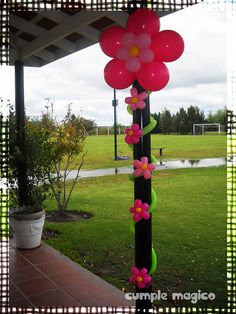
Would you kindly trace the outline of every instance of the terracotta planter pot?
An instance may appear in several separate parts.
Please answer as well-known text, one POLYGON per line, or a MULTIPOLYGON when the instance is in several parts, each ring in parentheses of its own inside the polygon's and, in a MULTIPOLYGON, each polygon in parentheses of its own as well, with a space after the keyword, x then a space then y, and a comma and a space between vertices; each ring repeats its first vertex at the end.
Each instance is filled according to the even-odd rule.
POLYGON ((10 228, 13 234, 17 248, 26 249, 30 249, 38 247, 41 245, 41 240, 42 234, 45 218, 45 210, 40 211, 35 213, 27 214, 20 214, 16 213, 10 214, 10 228))

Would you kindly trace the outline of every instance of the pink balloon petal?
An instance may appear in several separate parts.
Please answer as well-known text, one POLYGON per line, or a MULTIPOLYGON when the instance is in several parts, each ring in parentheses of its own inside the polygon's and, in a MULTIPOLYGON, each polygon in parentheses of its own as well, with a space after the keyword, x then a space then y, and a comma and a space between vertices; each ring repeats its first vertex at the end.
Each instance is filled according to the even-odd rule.
POLYGON ((128 72, 123 61, 121 61, 118 59, 112 59, 112 60, 108 62, 104 69, 104 78, 107 84, 111 87, 117 89, 123 89, 129 87, 133 82, 135 78, 135 74, 128 72))
POLYGON ((133 128, 131 129, 135 131, 139 130, 139 125, 137 124, 133 124, 131 128, 133 128))
POLYGON ((151 43, 151 36, 148 34, 146 33, 142 33, 136 36, 136 45, 141 49, 145 49, 149 47, 151 43))
POLYGON ((133 144, 137 144, 139 141, 139 136, 133 136, 132 144, 133 142, 133 144))
POLYGON ((131 213, 134 213, 136 209, 135 207, 132 207, 129 209, 131 213))
POLYGON ((122 37, 121 42, 124 47, 128 48, 135 45, 135 41, 136 37, 133 33, 129 32, 125 34, 122 37))
POLYGON ((143 211, 147 211, 149 209, 149 205, 147 203, 143 203, 142 205, 142 209, 143 211))
POLYGON ((123 61, 126 61, 129 57, 129 52, 127 48, 122 47, 122 48, 119 49, 117 53, 118 60, 119 59, 123 61))
POLYGON ((146 105, 144 101, 141 100, 137 102, 136 105, 139 109, 144 109, 146 105))
POLYGON ((156 165, 154 164, 148 164, 148 170, 152 170, 156 169, 156 165))
POLYGON ((140 53, 139 58, 141 62, 145 63, 149 63, 153 61, 155 56, 153 50, 149 48, 150 49, 142 50, 140 53))
POLYGON ((137 222, 140 220, 141 220, 140 214, 138 213, 134 213, 133 218, 134 221, 137 222))
POLYGON ((168 69, 165 64, 159 61, 155 60, 150 63, 143 63, 142 66, 141 70, 137 74, 137 79, 140 85, 145 89, 149 91, 157 91, 163 89, 167 84, 169 80, 169 73, 168 69))
POLYGON ((143 92, 141 93, 140 93, 138 98, 140 99, 138 100, 146 100, 144 99, 148 98, 148 96, 147 92, 143 92))
POLYGON ((148 219, 150 216, 150 214, 148 212, 144 211, 143 212, 142 210, 141 215, 144 219, 148 219))
POLYGON ((138 92, 136 88, 134 87, 132 87, 130 91, 132 98, 131 96, 131 100, 133 97, 137 97, 138 96, 138 92))
POLYGON ((142 166, 142 162, 141 162, 138 160, 134 160, 133 163, 134 167, 139 168, 142 166))
POLYGON ((158 33, 160 28, 160 23, 159 18, 156 12, 153 11, 148 9, 141 9, 133 12, 129 17, 127 23, 127 29, 137 35, 141 33, 147 33, 151 36, 152 36, 158 33))
POLYGON ((142 169, 136 169, 133 174, 134 174, 135 177, 138 177, 142 175, 142 169))
POLYGON ((134 266, 131 268, 131 272, 136 276, 140 274, 138 273, 140 273, 138 268, 134 266))
POLYGON ((142 157, 141 159, 141 163, 149 164, 148 163, 148 158, 146 157, 142 157))
POLYGON ((131 136, 127 135, 126 134, 125 141, 127 144, 133 144, 134 142, 133 143, 133 138, 131 136))
POLYGON ((134 205, 137 209, 137 207, 141 207, 142 205, 142 201, 140 199, 136 199, 134 203, 134 205))
POLYGON ((138 72, 141 68, 141 63, 139 59, 139 58, 134 57, 130 57, 126 62, 126 68, 129 72, 133 73, 138 72))
POLYGON ((144 170, 143 173, 143 175, 146 180, 151 178, 151 174, 149 170, 144 170))
POLYGON ((153 42, 152 40, 151 48, 155 51, 156 59, 165 62, 171 62, 177 60, 182 54, 184 50, 184 42, 182 38, 177 32, 170 30, 165 30, 160 32, 153 37, 153 42))
POLYGON ((147 272, 147 269, 145 268, 143 268, 141 269, 139 274, 142 276, 146 276, 147 272))
POLYGON ((133 276, 129 278, 130 283, 134 284, 135 282, 136 284, 136 276, 133 276))
POLYGON ((146 284, 143 282, 139 282, 138 281, 137 286, 142 289, 143 288, 144 288, 146 284))
POLYGON ((144 276, 144 280, 146 283, 150 283, 152 281, 152 277, 150 275, 146 275, 144 276))
POLYGON ((132 98, 134 97, 126 97, 125 99, 125 103, 128 104, 130 104, 132 102, 132 98))
POLYGON ((132 110, 136 110, 138 107, 137 103, 135 103, 137 104, 133 103, 131 104, 130 105, 130 106, 132 110))
POLYGON ((100 34, 99 41, 100 46, 103 52, 107 55, 111 57, 116 57, 116 55, 118 51, 122 46, 121 41, 123 37, 124 34, 128 32, 124 28, 117 26, 113 26, 105 30, 100 34))

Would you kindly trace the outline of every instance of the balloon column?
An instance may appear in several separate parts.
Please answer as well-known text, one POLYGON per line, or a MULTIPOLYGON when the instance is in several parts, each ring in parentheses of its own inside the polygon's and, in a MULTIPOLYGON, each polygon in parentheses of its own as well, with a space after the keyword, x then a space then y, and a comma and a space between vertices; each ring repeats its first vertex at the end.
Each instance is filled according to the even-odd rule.
MULTIPOLYGON (((126 28, 115 26, 109 28, 102 32, 99 40, 102 51, 107 55, 112 58, 105 67, 104 72, 104 77, 107 84, 114 89, 124 89, 133 84, 130 97, 126 97, 125 100, 129 114, 133 115, 133 125, 125 130, 125 142, 134 150, 134 162, 133 160, 134 171, 130 178, 134 183, 135 188, 137 188, 137 181, 139 193, 135 193, 134 205, 130 207, 131 219, 130 228, 135 233, 135 241, 146 239, 144 233, 151 224, 151 214, 157 205, 157 197, 155 192, 151 187, 151 183, 152 171, 155 170, 157 161, 151 153, 150 142, 150 134, 157 122, 150 116, 149 101, 149 94, 153 91, 158 91, 164 88, 167 84, 169 80, 169 72, 165 62, 172 62, 179 58, 183 52, 184 48, 184 43, 182 38, 177 32, 170 30, 160 31, 160 21, 158 16, 155 12, 148 9, 139 9, 131 14, 128 19, 126 28), (144 221, 150 221, 150 224, 139 228, 144 221), (147 198, 143 193, 150 194, 147 198), (136 237, 137 232, 142 235, 136 237)), ((152 279, 151 276, 155 271, 157 262, 156 255, 150 241, 150 247, 151 265, 143 267, 144 262, 138 263, 136 257, 136 265, 131 268, 132 275, 129 282, 136 284, 137 289, 144 289, 149 287, 152 279)))

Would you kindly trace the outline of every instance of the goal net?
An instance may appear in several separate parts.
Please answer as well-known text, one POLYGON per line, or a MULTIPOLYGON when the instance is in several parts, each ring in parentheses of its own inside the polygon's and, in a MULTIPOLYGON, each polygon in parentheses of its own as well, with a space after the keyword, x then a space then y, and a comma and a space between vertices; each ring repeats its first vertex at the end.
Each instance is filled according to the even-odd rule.
POLYGON ((221 131, 221 127, 220 123, 208 123, 204 124, 193 124, 193 135, 203 135, 207 132, 217 132, 220 136, 221 131))

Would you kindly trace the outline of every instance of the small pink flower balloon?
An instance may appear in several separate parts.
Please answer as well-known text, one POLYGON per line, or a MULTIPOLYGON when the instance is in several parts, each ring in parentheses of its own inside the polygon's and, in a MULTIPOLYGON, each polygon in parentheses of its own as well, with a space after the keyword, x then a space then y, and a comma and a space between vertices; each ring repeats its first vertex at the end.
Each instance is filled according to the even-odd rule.
POLYGON ((140 138, 142 135, 142 130, 140 129, 138 124, 133 124, 130 128, 126 128, 125 131, 126 136, 125 137, 125 142, 128 144, 137 144, 139 142, 140 138))
POLYGON ((136 267, 134 265, 131 269, 132 274, 133 274, 129 279, 130 283, 136 284, 140 289, 144 288, 152 281, 152 277, 149 275, 148 274, 148 270, 145 268, 139 269, 136 267))
POLYGON ((137 109, 144 109, 146 105, 145 104, 144 100, 149 97, 146 91, 139 94, 137 89, 133 87, 130 91, 131 95, 131 97, 126 97, 125 99, 125 103, 128 104, 133 111, 137 109))

